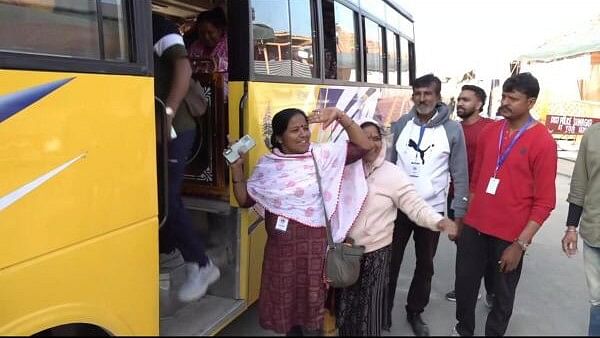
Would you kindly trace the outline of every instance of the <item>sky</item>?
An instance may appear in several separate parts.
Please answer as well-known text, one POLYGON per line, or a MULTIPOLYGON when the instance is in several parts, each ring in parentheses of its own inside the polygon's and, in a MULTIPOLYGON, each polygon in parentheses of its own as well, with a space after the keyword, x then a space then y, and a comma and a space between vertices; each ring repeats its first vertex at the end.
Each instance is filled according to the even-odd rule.
POLYGON ((399 0, 412 13, 415 21, 415 34, 417 65, 417 76, 432 72, 441 77, 458 77, 473 68, 478 77, 493 78, 503 78, 509 74, 509 65, 511 60, 534 49, 548 39, 569 31, 574 27, 600 15, 600 0, 421 0, 399 0))

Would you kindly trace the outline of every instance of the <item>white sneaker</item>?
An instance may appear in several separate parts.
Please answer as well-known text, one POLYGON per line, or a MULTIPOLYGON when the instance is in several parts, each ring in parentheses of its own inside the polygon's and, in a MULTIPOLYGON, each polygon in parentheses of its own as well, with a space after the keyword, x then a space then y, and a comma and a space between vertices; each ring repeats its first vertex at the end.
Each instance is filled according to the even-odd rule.
POLYGON ((456 326, 455 324, 452 328, 450 335, 450 336, 454 337, 458 337, 461 336, 458 332, 456 328, 456 326))
POLYGON ((180 251, 176 248, 168 253, 159 255, 159 266, 161 270, 171 270, 176 268, 184 264, 184 260, 182 255, 180 251))
POLYGON ((220 278, 220 272, 217 266, 215 265, 209 259, 209 263, 205 266, 201 268, 199 267, 198 263, 186 263, 186 273, 187 275, 186 280, 179 290, 178 297, 181 302, 188 302, 195 301, 201 298, 206 294, 208 287, 220 278))

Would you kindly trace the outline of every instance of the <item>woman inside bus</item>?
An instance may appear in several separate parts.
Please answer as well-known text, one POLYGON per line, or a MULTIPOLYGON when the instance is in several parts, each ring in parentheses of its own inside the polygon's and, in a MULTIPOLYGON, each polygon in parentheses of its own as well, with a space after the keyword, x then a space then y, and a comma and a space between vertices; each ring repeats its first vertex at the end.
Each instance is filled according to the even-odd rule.
POLYGON ((365 253, 362 259, 359 280, 352 286, 336 290, 336 319, 340 336, 380 336, 385 313, 384 301, 388 298, 384 295, 387 289, 394 222, 398 208, 417 224, 435 231, 446 231, 450 234, 456 234, 456 226, 451 220, 440 215, 420 197, 406 174, 394 164, 385 160, 386 149, 382 139, 382 131, 377 122, 370 120, 361 124, 363 131, 375 145, 363 158, 364 171, 368 187, 368 194, 364 205, 356 221, 350 229, 349 236, 354 239, 355 244, 365 246, 365 253))
POLYGON ((241 207, 255 206, 258 212, 264 215, 268 238, 265 248, 259 304, 260 324, 263 328, 290 335, 318 334, 322 328, 327 287, 324 277, 324 261, 327 243, 326 238, 325 218, 318 186, 313 159, 318 163, 323 187, 323 196, 329 215, 333 215, 332 231, 335 242, 343 241, 352 223, 356 218, 367 192, 362 165, 358 160, 374 146, 357 124, 343 112, 335 108, 326 108, 321 112, 308 117, 299 109, 286 109, 277 113, 272 120, 273 133, 271 137, 272 151, 260 158, 250 179, 246 182, 242 159, 238 160, 231 165, 234 194, 241 207), (340 124, 348 134, 350 142, 311 144, 309 123, 322 123, 325 128, 334 121, 340 124))
POLYGON ((214 9, 202 12, 196 17, 196 29, 192 31, 192 36, 187 38, 194 39, 188 49, 189 58, 192 64, 193 74, 209 73, 218 72, 223 74, 224 78, 224 86, 225 94, 227 94, 228 68, 227 22, 224 10, 220 7, 215 7, 214 9))

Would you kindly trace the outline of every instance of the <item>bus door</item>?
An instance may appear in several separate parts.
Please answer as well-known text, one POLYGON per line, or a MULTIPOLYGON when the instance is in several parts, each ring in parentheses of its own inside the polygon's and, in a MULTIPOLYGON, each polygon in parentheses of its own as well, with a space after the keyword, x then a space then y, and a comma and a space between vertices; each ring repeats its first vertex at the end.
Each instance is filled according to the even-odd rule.
MULTIPOLYGON (((160 335, 199 335, 214 334, 247 308, 243 293, 246 282, 240 276, 244 274, 241 264, 242 238, 240 228, 240 216, 237 208, 233 208, 229 202, 229 170, 222 154, 227 145, 228 117, 228 107, 226 74, 217 71, 194 73, 193 79, 200 82, 208 103, 207 111, 203 116, 194 118, 196 129, 196 138, 193 150, 187 159, 187 165, 182 194, 184 205, 193 221, 195 234, 200 237, 212 262, 219 267, 221 275, 219 281, 210 286, 206 295, 196 302, 182 303, 177 300, 177 292, 186 278, 185 265, 167 267, 162 263, 160 270, 160 335)), ((167 17, 178 25, 188 49, 195 38, 195 17, 202 11, 213 8, 213 1, 152 1, 154 13, 167 17)), ((198 62, 209 61, 191 59, 192 67, 198 62)))

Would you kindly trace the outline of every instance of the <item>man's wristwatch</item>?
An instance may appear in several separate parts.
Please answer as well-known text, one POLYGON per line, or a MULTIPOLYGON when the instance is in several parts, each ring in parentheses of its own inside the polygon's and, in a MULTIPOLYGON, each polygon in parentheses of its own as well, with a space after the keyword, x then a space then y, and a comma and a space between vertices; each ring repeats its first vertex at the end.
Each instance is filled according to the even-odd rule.
POLYGON ((519 245, 523 252, 525 252, 528 248, 530 244, 527 243, 527 242, 520 239, 515 240, 515 242, 519 245))

